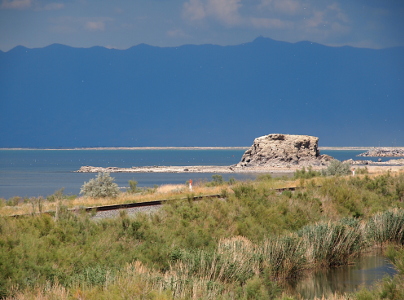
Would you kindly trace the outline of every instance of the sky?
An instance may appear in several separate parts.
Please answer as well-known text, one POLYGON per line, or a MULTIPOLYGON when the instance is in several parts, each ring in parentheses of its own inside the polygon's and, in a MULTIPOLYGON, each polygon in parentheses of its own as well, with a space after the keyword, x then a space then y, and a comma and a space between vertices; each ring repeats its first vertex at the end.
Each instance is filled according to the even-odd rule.
POLYGON ((172 47, 188 44, 236 45, 251 41, 260 36, 288 42, 310 41, 330 46, 351 46, 377 49, 404 45, 404 0, 398 0, 170 0, 9 0, 0 0, 0 51, 7 51, 19 45, 31 48, 40 48, 56 43, 77 47, 103 46, 108 48, 125 49, 142 43, 162 47, 172 47))

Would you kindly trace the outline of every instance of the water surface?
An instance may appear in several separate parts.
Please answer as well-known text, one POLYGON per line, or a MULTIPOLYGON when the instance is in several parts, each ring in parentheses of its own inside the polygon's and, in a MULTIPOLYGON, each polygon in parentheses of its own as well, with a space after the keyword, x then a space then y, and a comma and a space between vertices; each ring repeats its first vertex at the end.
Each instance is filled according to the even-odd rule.
POLYGON ((323 296, 329 296, 336 293, 350 293, 358 290, 362 287, 370 287, 378 281, 382 280, 384 276, 392 276, 397 273, 390 261, 379 253, 375 253, 364 255, 355 260, 354 264, 332 268, 325 270, 320 270, 307 275, 296 282, 291 282, 288 287, 289 292, 296 295, 299 294, 305 299, 321 298, 323 296))
MULTIPOLYGON (((27 197, 45 196, 53 193, 60 188, 64 188, 67 194, 79 194, 80 188, 84 182, 89 180, 96 175, 92 173, 74 173, 79 167, 87 165, 101 167, 116 167, 129 168, 133 166, 171 166, 214 165, 223 166, 237 164, 240 160, 245 150, 233 149, 186 150, 170 149, 142 150, 134 150, 0 150, 0 196, 7 199, 14 196, 27 197)), ((182 184, 191 179, 195 181, 202 180, 210 180, 213 174, 207 173, 198 174, 148 173, 112 173, 120 187, 128 186, 128 180, 137 180, 139 187, 145 187, 164 184, 182 184)), ((325 150, 320 153, 330 155, 342 161, 350 158, 357 159, 356 155, 363 152, 355 150, 325 150)), ((238 179, 255 179, 255 174, 223 174, 223 178, 227 180, 231 177, 238 179)))

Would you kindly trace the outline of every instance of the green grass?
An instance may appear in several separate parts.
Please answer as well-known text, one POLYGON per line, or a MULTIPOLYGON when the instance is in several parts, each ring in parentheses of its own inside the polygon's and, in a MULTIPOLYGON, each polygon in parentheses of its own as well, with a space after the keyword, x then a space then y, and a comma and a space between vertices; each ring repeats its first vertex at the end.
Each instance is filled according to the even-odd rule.
POLYGON ((321 187, 305 181, 304 188, 295 192, 279 193, 272 190, 274 179, 268 177, 255 181, 234 183, 230 186, 225 182, 227 199, 211 199, 195 202, 182 199, 166 205, 158 212, 150 215, 140 214, 132 218, 123 213, 116 219, 93 221, 84 213, 74 214, 64 209, 59 210, 57 218, 46 215, 11 218, 0 217, 0 296, 34 299, 36 295, 42 295, 37 299, 119 299, 126 298, 165 299, 177 298, 182 299, 212 299, 285 298, 276 282, 299 275, 301 271, 313 268, 345 264, 362 251, 374 246, 403 245, 404 214, 400 188, 404 180, 404 175, 385 174, 377 177, 325 178, 321 187))

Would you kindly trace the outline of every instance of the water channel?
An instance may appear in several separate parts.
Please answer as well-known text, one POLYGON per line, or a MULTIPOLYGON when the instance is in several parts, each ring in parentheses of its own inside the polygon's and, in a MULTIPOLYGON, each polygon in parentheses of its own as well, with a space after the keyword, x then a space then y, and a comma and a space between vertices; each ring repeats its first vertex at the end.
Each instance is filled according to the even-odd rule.
POLYGON ((380 253, 364 254, 355 260, 353 264, 333 268, 325 270, 316 271, 306 275, 299 280, 288 285, 287 289, 291 294, 300 295, 304 299, 309 299, 320 298, 324 295, 326 297, 336 293, 340 294, 353 292, 364 286, 370 287, 382 279, 386 276, 392 276, 397 273, 390 261, 380 253))

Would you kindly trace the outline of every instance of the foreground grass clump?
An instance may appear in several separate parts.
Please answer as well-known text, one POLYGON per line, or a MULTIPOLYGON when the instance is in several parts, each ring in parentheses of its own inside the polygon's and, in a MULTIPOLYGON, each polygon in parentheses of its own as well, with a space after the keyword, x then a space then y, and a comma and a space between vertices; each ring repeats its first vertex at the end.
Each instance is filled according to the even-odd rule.
POLYGON ((38 294, 44 299, 110 299, 133 298, 162 299, 287 299, 277 282, 296 276, 308 269, 315 267, 328 267, 347 263, 362 251, 375 246, 390 244, 402 246, 403 242, 402 230, 404 222, 400 187, 404 179, 403 175, 385 174, 377 177, 324 178, 321 186, 305 181, 302 188, 294 192, 278 193, 272 189, 276 181, 269 177, 257 181, 241 182, 214 187, 218 191, 227 187, 227 199, 209 199, 201 201, 178 200, 165 206, 156 213, 131 216, 123 213, 117 218, 94 221, 84 213, 74 214, 61 207, 57 216, 41 215, 30 217, 0 218, 0 296, 21 299, 34 299, 38 294))

